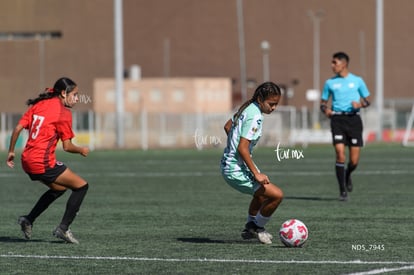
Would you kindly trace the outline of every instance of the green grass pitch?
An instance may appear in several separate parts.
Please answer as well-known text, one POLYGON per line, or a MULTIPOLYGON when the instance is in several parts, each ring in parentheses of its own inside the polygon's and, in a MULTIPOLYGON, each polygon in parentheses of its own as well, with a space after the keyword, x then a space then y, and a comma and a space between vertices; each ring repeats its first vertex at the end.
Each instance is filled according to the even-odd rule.
POLYGON ((353 176, 354 188, 347 203, 338 201, 338 191, 334 170, 334 152, 332 146, 283 147, 290 150, 287 158, 278 160, 274 148, 259 148, 253 153, 256 164, 285 192, 285 198, 266 228, 276 236, 273 245, 263 245, 255 241, 242 241, 240 236, 250 198, 230 188, 221 177, 219 167, 222 149, 134 151, 94 151, 87 158, 59 152, 57 157, 90 183, 88 194, 76 219, 71 228, 81 245, 64 244, 52 236, 52 231, 61 219, 69 192, 53 204, 34 224, 32 241, 23 240, 17 221, 18 216, 27 213, 46 188, 39 183, 31 181, 21 169, 18 157, 16 168, 12 170, 5 166, 5 152, 1 152, 0 235, 0 274, 379 274, 391 272, 395 274, 414 274, 414 149, 382 144, 369 144, 362 149, 360 164, 353 176), (308 242, 301 248, 285 248, 277 237, 279 226, 288 218, 298 218, 306 224, 310 232, 308 242), (300 150, 303 155, 293 155, 292 150, 300 150))

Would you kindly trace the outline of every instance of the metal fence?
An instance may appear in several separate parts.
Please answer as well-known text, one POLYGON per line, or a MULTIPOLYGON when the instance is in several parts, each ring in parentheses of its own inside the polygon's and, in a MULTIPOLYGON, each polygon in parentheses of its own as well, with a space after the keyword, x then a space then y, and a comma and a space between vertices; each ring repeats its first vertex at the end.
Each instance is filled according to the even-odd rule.
MULTIPOLYGON (((223 127, 225 123, 234 113, 227 113, 210 114, 204 113, 186 114, 152 113, 124 113, 125 128, 124 135, 126 149, 140 149, 144 150, 162 148, 191 148, 202 149, 216 147, 225 147, 226 137, 223 127)), ((305 146, 310 143, 331 143, 331 136, 329 126, 329 119, 319 116, 319 127, 314 128, 309 110, 305 108, 297 109, 291 106, 279 106, 276 111, 269 115, 265 115, 260 146, 295 145, 305 146)), ((73 111, 73 126, 76 136, 74 140, 76 144, 88 146, 92 149, 107 149, 116 148, 116 118, 115 113, 98 113, 73 111)), ((8 147, 11 133, 22 114, 1 113, 0 126, 0 149, 5 151, 8 147)), ((385 112, 384 124, 386 130, 395 133, 405 128, 409 113, 402 113, 388 108, 385 112)), ((375 130, 376 119, 375 108, 362 114, 365 126, 364 133, 367 140, 375 130)), ((25 144, 27 133, 23 133, 17 143, 16 148, 22 148, 25 144)))
MULTIPOLYGON (((206 113, 186 114, 151 113, 124 113, 124 128, 125 148, 137 149, 170 148, 191 148, 202 149, 214 147, 225 147, 226 137, 223 127, 226 122, 234 113, 224 113, 210 114, 206 113)), ((88 146, 92 149, 103 149, 116 148, 116 113, 101 113, 73 111, 73 128, 76 135, 74 143, 88 146)), ((281 107, 277 112, 265 117, 263 133, 261 144, 268 146, 275 146, 279 143, 290 143, 290 133, 297 128, 298 116, 294 107, 281 107)), ((0 146, 1 150, 7 149, 12 131, 22 114, 1 113, 0 126, 0 146)), ((16 148, 22 148, 25 144, 27 133, 23 133, 17 143, 16 148)))

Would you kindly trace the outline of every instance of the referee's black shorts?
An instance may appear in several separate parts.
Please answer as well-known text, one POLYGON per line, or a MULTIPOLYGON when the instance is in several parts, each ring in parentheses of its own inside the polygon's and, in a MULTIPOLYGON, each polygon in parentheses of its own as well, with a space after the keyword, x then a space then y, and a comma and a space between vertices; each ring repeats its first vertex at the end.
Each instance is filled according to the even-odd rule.
POLYGON ((348 146, 352 146, 363 147, 363 135, 362 137, 363 127, 361 117, 357 114, 347 115, 333 115, 331 118, 331 128, 333 143, 334 145, 342 143, 348 146))

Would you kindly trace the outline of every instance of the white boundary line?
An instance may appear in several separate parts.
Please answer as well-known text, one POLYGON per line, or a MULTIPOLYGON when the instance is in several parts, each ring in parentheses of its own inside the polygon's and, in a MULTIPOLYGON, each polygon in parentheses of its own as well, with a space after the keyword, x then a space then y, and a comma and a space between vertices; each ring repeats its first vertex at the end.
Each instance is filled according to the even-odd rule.
MULTIPOLYGON (((197 171, 189 172, 113 172, 105 174, 106 173, 81 173, 85 177, 102 177, 104 175, 110 177, 124 178, 135 177, 147 178, 164 177, 195 177, 216 176, 220 176, 220 171, 218 170, 213 172, 212 171, 196 172, 197 171)), ((407 170, 397 170, 377 171, 369 170, 367 171, 359 171, 358 174, 361 175, 414 175, 414 170, 409 171, 407 170)), ((307 177, 316 176, 318 177, 326 175, 332 175, 332 172, 328 171, 288 171, 289 175, 294 176, 302 176, 307 177)), ((265 174, 273 176, 282 175, 286 174, 286 171, 280 172, 270 171, 265 174)), ((8 173, 0 174, 0 178, 11 178, 16 176, 16 174, 8 173)))
POLYGON ((233 263, 254 263, 277 264, 346 264, 369 265, 411 265, 407 268, 414 268, 414 262, 394 261, 363 261, 359 260, 347 261, 316 261, 308 260, 310 261, 282 260, 275 260, 245 259, 233 259, 195 258, 191 259, 167 258, 157 258, 139 257, 97 256, 75 256, 53 255, 33 255, 11 254, 0 254, 0 258, 21 258, 44 259, 57 259, 90 260, 103 260, 136 261, 148 261, 171 262, 210 262, 233 263))
POLYGON ((405 270, 414 270, 414 265, 409 265, 411 266, 405 266, 397 268, 386 268, 376 269, 368 271, 356 273, 346 274, 349 275, 365 275, 380 274, 384 273, 400 271, 405 270))

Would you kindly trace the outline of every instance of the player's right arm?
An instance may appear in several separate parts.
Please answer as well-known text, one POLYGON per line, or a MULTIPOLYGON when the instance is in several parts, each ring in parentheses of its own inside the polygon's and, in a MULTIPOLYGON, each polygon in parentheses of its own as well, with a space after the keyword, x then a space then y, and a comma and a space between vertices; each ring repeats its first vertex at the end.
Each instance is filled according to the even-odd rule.
POLYGON ((13 131, 11 137, 9 147, 8 156, 6 162, 9 167, 12 168, 14 167, 14 160, 15 154, 14 152, 16 143, 19 136, 24 127, 20 124, 18 124, 13 131))
POLYGON ((320 103, 320 108, 321 112, 327 116, 327 117, 331 117, 332 115, 332 111, 328 106, 328 101, 322 99, 320 103))
POLYGON ((331 108, 328 107, 328 101, 331 95, 331 92, 329 86, 329 80, 327 80, 324 85, 322 92, 320 104, 320 108, 321 112, 327 116, 328 118, 332 116, 333 112, 331 108))
POLYGON ((257 182, 258 182, 263 185, 268 183, 269 185, 270 181, 267 175, 260 173, 257 168, 252 159, 251 156, 249 149, 250 143, 251 141, 243 137, 240 137, 240 141, 237 149, 239 154, 242 158, 247 166, 254 176, 257 182))

